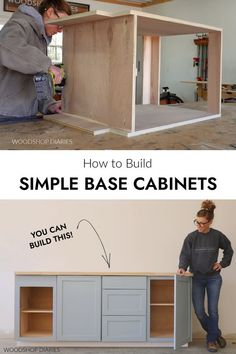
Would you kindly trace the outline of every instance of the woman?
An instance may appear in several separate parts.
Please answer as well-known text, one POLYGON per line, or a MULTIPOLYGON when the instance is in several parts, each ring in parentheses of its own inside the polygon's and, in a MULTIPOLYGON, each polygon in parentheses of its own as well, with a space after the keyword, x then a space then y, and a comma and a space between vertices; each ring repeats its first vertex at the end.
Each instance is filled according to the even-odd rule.
POLYGON ((218 326, 218 304, 221 286, 222 284, 221 269, 230 265, 233 254, 233 250, 230 242, 226 236, 221 232, 211 227, 214 217, 215 204, 209 200, 202 201, 201 209, 197 213, 194 223, 197 229, 191 233, 185 238, 180 255, 178 274, 184 275, 188 267, 193 274, 192 291, 192 297, 194 309, 198 319, 202 327, 207 333, 207 348, 209 352, 217 352, 217 345, 221 348, 226 347, 226 340, 221 336, 221 331, 218 326), (204 305, 205 296, 205 292, 207 293, 208 307, 208 314, 206 313, 204 305), (218 257, 219 249, 223 249, 223 259, 218 263, 218 257))
POLYGON ((60 108, 52 96, 44 101, 38 101, 36 95, 36 91, 33 80, 33 76, 37 73, 43 73, 52 72, 55 79, 55 83, 60 83, 62 77, 60 69, 52 65, 51 59, 47 55, 47 48, 53 35, 63 30, 60 26, 48 24, 48 21, 70 15, 71 11, 70 6, 63 0, 43 0, 38 9, 24 4, 20 6, 5 25, 0 32, 0 117, 28 117, 35 116, 39 111, 42 113, 57 112, 60 108))

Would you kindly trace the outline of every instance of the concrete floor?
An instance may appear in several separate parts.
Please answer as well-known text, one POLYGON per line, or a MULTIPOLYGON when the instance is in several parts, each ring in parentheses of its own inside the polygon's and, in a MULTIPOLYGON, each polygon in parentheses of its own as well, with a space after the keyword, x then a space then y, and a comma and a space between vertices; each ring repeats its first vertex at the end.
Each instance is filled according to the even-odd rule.
MULTIPOLYGON (((103 150, 107 149, 116 150, 212 150, 229 150, 236 149, 236 103, 226 103, 222 105, 222 118, 215 119, 204 122, 193 124, 135 137, 129 138, 108 133, 103 135, 93 136, 88 133, 55 124, 44 120, 35 122, 8 124, 0 124, 0 149, 21 150, 43 150, 41 149, 52 150, 58 149, 67 150, 103 150)), ((205 103, 199 102, 189 104, 185 104, 186 107, 200 109, 205 106, 205 103)))
MULTIPOLYGON (((17 352, 32 353, 49 353, 72 354, 188 354, 198 354, 209 353, 206 349, 204 341, 200 340, 196 340, 190 344, 188 348, 182 348, 175 351, 169 348, 105 348, 71 348, 41 347, 17 347, 14 341, 0 339, 0 353, 12 352, 17 353, 17 352)), ((228 339, 226 348, 218 350, 218 353, 227 354, 235 354, 236 350, 236 341, 228 339)))

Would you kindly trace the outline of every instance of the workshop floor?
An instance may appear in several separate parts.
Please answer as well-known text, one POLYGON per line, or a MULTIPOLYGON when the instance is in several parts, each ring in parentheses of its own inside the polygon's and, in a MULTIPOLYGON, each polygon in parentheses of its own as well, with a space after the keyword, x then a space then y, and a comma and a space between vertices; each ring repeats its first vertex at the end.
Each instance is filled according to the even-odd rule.
MULTIPOLYGON (((175 350, 170 348, 111 348, 84 348, 68 347, 64 348, 48 347, 43 346, 41 347, 18 347, 14 341, 0 339, 0 353, 12 352, 37 353, 54 353, 56 352, 62 354, 204 354, 208 353, 205 346, 205 342, 202 340, 196 340, 192 343, 190 343, 188 348, 183 348, 175 350)), ((235 354, 236 346, 236 342, 232 340, 228 340, 228 343, 226 348, 218 350, 218 353, 227 354, 235 354)))
MULTIPOLYGON (((155 133, 129 138, 108 133, 97 136, 93 136, 88 133, 59 125, 45 120, 25 123, 4 124, 0 123, 0 149, 21 150, 53 150, 57 149, 64 150, 131 150, 229 150, 236 149, 236 103, 226 103, 222 105, 222 117, 220 118, 170 129, 155 133)), ((185 104, 186 107, 200 109, 206 104, 198 101, 197 103, 185 104)))

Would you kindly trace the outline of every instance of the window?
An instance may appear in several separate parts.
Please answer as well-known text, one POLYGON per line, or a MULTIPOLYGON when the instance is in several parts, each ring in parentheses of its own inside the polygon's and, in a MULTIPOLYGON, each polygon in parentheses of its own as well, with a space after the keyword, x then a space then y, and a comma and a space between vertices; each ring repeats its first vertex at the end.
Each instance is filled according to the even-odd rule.
POLYGON ((48 55, 51 59, 53 63, 62 63, 62 33, 58 33, 52 37, 52 40, 48 48, 48 55))

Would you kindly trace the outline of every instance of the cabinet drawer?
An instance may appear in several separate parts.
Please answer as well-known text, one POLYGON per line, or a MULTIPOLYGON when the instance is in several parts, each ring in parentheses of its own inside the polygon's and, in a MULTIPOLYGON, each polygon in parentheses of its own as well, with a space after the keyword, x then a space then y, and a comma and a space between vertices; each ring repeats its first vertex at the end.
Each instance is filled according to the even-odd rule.
POLYGON ((103 315, 146 315, 146 290, 103 290, 102 307, 102 311, 103 315))
POLYGON ((42 275, 36 276, 27 276, 17 275, 16 278, 16 286, 19 287, 26 287, 28 286, 33 287, 37 287, 56 286, 56 276, 40 276, 42 275))
POLYGON ((134 276, 104 276, 102 279, 102 283, 103 289, 146 289, 147 285, 146 286, 147 282, 146 277, 134 276))
POLYGON ((103 316, 102 325, 102 340, 105 341, 146 341, 146 316, 103 316))

